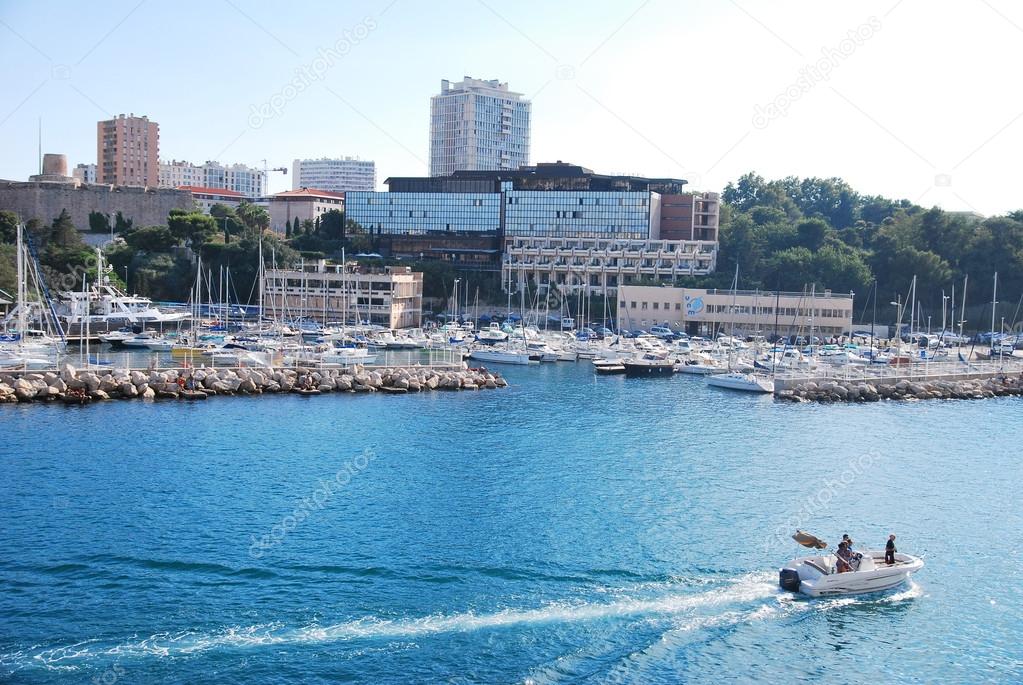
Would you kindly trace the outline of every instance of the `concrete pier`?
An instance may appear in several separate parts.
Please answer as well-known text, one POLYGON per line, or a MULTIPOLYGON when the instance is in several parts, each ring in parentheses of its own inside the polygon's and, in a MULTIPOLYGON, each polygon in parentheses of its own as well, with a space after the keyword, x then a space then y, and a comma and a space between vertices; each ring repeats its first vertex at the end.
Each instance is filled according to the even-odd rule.
POLYGON ((811 372, 795 372, 777 375, 775 379, 775 394, 777 398, 798 401, 838 402, 843 401, 877 401, 883 399, 975 399, 998 396, 1023 394, 1023 361, 1012 359, 1002 361, 921 363, 902 366, 854 367, 836 367, 816 369, 811 372))

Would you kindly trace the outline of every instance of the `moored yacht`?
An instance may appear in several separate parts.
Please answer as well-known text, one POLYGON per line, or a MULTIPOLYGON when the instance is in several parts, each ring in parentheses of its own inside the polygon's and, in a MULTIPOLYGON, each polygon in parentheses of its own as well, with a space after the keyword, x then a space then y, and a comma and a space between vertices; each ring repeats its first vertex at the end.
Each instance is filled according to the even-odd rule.
POLYGON ((487 347, 473 350, 469 355, 470 359, 491 363, 495 363, 525 365, 531 363, 535 359, 536 355, 524 350, 511 350, 506 348, 496 347, 487 347))
POLYGON ((708 385, 727 389, 759 393, 774 393, 774 380, 768 376, 754 373, 746 373, 738 371, 720 374, 708 375, 706 381, 708 385))

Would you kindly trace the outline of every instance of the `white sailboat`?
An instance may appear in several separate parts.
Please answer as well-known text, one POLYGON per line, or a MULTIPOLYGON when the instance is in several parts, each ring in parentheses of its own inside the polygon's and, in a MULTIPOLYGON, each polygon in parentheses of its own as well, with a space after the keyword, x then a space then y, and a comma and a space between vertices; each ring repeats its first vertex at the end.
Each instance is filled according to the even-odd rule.
MULTIPOLYGON (((709 386, 718 387, 733 390, 760 393, 774 393, 774 379, 761 374, 734 370, 730 370, 726 373, 722 374, 707 375, 706 381, 709 386)), ((733 299, 732 310, 735 311, 735 304, 737 288, 738 270, 737 264, 733 284, 733 299)), ((734 323, 731 337, 734 341, 734 323)), ((729 365, 731 368, 731 356, 729 356, 729 365)))

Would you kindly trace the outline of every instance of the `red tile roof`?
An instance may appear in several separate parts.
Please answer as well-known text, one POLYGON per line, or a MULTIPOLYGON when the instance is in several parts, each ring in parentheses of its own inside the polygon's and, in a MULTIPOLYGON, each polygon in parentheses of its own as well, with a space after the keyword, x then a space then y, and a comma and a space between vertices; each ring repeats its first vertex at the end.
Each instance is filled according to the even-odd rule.
POLYGON ((184 185, 186 186, 179 186, 178 189, 187 190, 193 193, 200 194, 220 195, 241 198, 246 196, 242 193, 228 189, 203 187, 184 185))
POLYGON ((344 193, 338 193, 311 188, 303 188, 298 190, 286 191, 278 193, 272 196, 274 198, 309 197, 319 197, 335 199, 344 199, 344 193))

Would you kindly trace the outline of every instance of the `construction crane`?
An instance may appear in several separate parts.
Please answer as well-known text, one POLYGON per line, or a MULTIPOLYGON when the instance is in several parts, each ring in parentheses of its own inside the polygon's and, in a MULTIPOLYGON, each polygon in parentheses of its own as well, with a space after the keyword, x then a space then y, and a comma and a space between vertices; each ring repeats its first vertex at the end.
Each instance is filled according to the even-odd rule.
POLYGON ((268 168, 267 161, 266 159, 262 159, 263 164, 264 176, 266 180, 267 186, 267 193, 269 193, 269 172, 280 172, 286 176, 288 172, 288 168, 286 167, 268 168))

